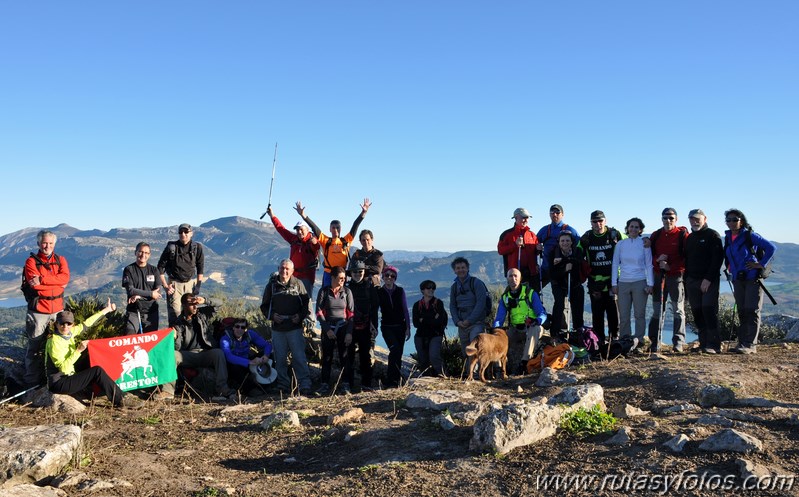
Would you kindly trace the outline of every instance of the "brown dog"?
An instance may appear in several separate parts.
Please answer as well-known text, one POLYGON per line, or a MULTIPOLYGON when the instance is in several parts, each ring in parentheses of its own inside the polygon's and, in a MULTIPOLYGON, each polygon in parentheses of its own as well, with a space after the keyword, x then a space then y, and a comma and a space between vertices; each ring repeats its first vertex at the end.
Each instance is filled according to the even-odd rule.
POLYGON ((485 372, 489 365, 496 361, 500 362, 503 378, 507 378, 506 368, 508 349, 508 337, 506 331, 500 328, 496 328, 491 332, 494 334, 484 333, 479 334, 466 348, 466 353, 469 358, 468 375, 467 380, 473 380, 473 374, 475 362, 479 362, 480 374, 480 380, 486 383, 485 372))

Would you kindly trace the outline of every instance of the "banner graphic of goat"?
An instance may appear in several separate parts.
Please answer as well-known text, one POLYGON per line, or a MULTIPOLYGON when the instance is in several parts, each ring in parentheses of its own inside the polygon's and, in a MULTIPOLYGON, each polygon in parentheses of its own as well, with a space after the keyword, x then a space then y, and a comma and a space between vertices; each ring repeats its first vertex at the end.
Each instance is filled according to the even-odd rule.
POLYGON ((151 387, 177 380, 174 352, 175 345, 174 332, 170 327, 152 332, 104 339, 90 340, 88 348, 91 366, 100 365, 123 391, 151 387))

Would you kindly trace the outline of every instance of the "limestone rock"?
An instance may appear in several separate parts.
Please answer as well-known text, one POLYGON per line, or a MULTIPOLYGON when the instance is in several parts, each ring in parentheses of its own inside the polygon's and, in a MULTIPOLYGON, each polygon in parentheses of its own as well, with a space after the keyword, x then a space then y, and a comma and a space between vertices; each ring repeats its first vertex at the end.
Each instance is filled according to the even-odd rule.
POLYGON ((433 423, 441 428, 446 431, 456 428, 457 424, 455 423, 450 415, 439 414, 433 419, 433 423))
POLYGON ((725 417, 716 415, 701 415, 695 423, 702 425, 715 425, 725 427, 729 427, 733 426, 733 422, 725 417))
POLYGON ((34 407, 46 407, 58 412, 63 412, 71 414, 76 414, 81 413, 86 410, 86 406, 82 403, 73 397, 68 395, 53 394, 47 388, 43 387, 31 393, 29 400, 34 407))
POLYGON ((641 416, 645 416, 650 414, 650 412, 642 410, 634 406, 627 404, 623 406, 619 406, 612 411, 614 416, 621 419, 634 417, 641 416))
POLYGON ((627 427, 623 427, 616 432, 611 438, 604 442, 607 445, 624 445, 630 442, 631 438, 631 430, 627 427))
POLYGON ((735 462, 742 480, 747 480, 747 478, 752 478, 759 479, 771 476, 771 472, 768 467, 762 465, 739 457, 735 462))
POLYGON ((547 367, 542 370, 536 382, 536 386, 541 387, 548 387, 561 385, 574 384, 579 383, 581 376, 571 372, 563 370, 558 370, 547 367))
POLYGON ((673 452, 678 453, 682 452, 686 443, 690 440, 689 437, 684 434, 679 434, 666 442, 662 445, 669 449, 673 452))
POLYGON ((5 497, 67 497, 68 495, 64 490, 52 487, 42 487, 32 484, 22 484, 10 488, 4 489, 2 495, 5 497))
POLYGON ((735 409, 721 409, 717 411, 718 416, 719 415, 732 420, 747 422, 763 422, 764 420, 762 417, 746 413, 742 411, 735 409))
POLYGON ((735 394, 732 389, 719 385, 711 384, 704 387, 700 392, 698 397, 698 401, 701 407, 727 406, 732 404, 735 399, 735 394))
POLYGON ((662 415, 670 415, 696 411, 700 410, 701 408, 694 404, 687 403, 683 404, 675 405, 662 410, 662 415))
POLYGON ((6 487, 22 483, 30 483, 38 481, 46 477, 56 475, 68 464, 72 461, 80 444, 82 429, 74 425, 40 425, 36 426, 13 428, 0 428, 0 486, 6 487))
POLYGON ((299 415, 294 411, 286 411, 278 413, 270 415, 262 421, 262 429, 267 430, 276 429, 282 427, 294 428, 300 426, 299 415))
POLYGON ((571 410, 575 410, 581 407, 588 409, 598 404, 604 411, 606 408, 604 401, 604 392, 601 386, 597 384, 587 384, 573 387, 566 387, 563 391, 549 399, 548 404, 552 406, 565 405, 571 410))
POLYGON ((406 400, 406 407, 414 409, 422 408, 426 409, 443 410, 450 408, 455 404, 474 397, 472 393, 468 392, 461 392, 454 390, 440 390, 436 391, 414 392, 409 395, 406 400))
POLYGON ((344 410, 335 415, 328 416, 328 424, 335 426, 356 422, 361 420, 364 416, 364 411, 360 408, 354 408, 352 409, 344 410))
POLYGON ((778 405, 776 402, 760 397, 753 397, 751 398, 736 399, 734 403, 735 406, 746 407, 774 407, 778 405))
POLYGON ((707 438, 699 447, 700 450, 711 452, 738 452, 742 453, 755 452, 761 452, 763 444, 759 439, 745 433, 727 428, 707 438))

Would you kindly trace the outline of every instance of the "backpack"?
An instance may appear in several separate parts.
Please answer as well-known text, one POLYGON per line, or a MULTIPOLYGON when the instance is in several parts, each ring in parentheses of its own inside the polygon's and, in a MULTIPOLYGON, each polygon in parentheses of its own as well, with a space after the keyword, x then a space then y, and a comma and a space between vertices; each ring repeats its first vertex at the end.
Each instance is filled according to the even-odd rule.
POLYGON ((590 353, 599 352, 599 340, 592 327, 583 327, 580 331, 575 334, 576 346, 585 348, 590 353))
MULTIPOLYGON (((24 268, 21 277, 21 284, 20 288, 26 301, 29 310, 35 311, 40 299, 51 300, 55 300, 63 297, 63 292, 60 296, 54 297, 41 297, 37 291, 31 287, 25 277, 24 268)), ((55 253, 53 253, 53 261, 51 262, 42 261, 37 255, 31 252, 30 257, 34 259, 36 264, 36 268, 43 266, 48 270, 54 265, 60 266, 60 262, 61 258, 55 253)))
MULTIPOLYGON (((486 288, 486 298, 485 302, 486 316, 486 320, 490 321, 494 313, 493 310, 493 301, 490 292, 485 284, 484 285, 486 288)), ((475 286, 475 281, 477 278, 472 276, 470 279, 470 284, 472 293, 476 295, 475 286)))
POLYGON ((538 354, 529 360, 526 367, 528 374, 536 370, 542 370, 547 367, 554 369, 562 369, 568 367, 573 361, 575 357, 575 353, 568 344, 561 344, 557 345, 545 345, 538 354))
MULTIPOLYGON (((680 226, 678 229, 680 233, 678 240, 678 252, 681 257, 685 258, 685 248, 684 246, 688 231, 686 227, 680 226)), ((658 229, 650 235, 650 245, 654 255, 654 251, 656 246, 656 242, 662 232, 662 229, 658 229)))
MULTIPOLYGON (((757 250, 754 250, 754 245, 751 236, 751 230, 747 229, 745 232, 744 242, 750 254, 754 255, 759 262, 765 256, 765 250, 759 246, 757 250)), ((762 269, 760 271, 759 279, 766 279, 772 272, 773 257, 772 260, 762 269)), ((729 237, 725 235, 724 248, 725 257, 728 245, 729 247, 729 237)))
MULTIPOLYGON (((539 240, 541 244, 545 245, 547 240, 551 237, 552 227, 552 223, 550 223, 547 228, 547 232, 546 235, 543 240, 539 240)), ((558 238, 562 232, 568 230, 569 225, 564 223, 561 228, 560 232, 558 234, 558 238)))
MULTIPOLYGON (((177 242, 171 241, 167 243, 166 250, 168 254, 169 258, 169 263, 173 267, 176 262, 177 256, 177 242)), ((192 263, 196 262, 198 250, 198 244, 190 239, 189 244, 189 249, 192 260, 192 263)))

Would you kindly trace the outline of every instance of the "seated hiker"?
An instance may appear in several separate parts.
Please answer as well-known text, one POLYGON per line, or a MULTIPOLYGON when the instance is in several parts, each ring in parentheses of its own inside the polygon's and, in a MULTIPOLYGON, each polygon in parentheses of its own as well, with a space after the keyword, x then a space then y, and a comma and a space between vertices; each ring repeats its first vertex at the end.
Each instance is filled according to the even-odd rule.
MULTIPOLYGON (((217 348, 217 343, 213 336, 213 331, 210 321, 215 312, 212 302, 189 291, 181 296, 182 310, 173 327, 175 334, 175 358, 176 366, 201 367, 209 367, 213 369, 215 388, 219 397, 229 398, 236 392, 227 385, 228 376, 225 355, 221 349, 217 348)), ((155 399, 166 400, 174 399, 175 382, 163 384, 162 391, 155 395, 155 399)))
POLYGON ((251 366, 258 366, 269 363, 269 356, 272 351, 272 346, 269 342, 256 332, 248 329, 247 319, 236 319, 231 327, 226 329, 220 340, 220 346, 227 362, 228 384, 242 393, 256 392, 260 390, 259 384, 251 370, 251 366))
POLYGON ((45 364, 48 388, 52 393, 72 395, 88 389, 93 384, 97 384, 114 407, 122 407, 126 401, 120 388, 100 366, 89 367, 89 360, 87 350, 88 340, 79 340, 84 331, 96 323, 102 316, 116 310, 116 305, 109 300, 107 306, 91 316, 81 324, 75 324, 74 314, 70 311, 66 310, 59 312, 56 318, 56 332, 47 339, 45 350, 46 355, 45 364))
POLYGON ((507 318, 508 326, 508 361, 516 370, 516 374, 524 374, 527 369, 527 364, 537 348, 542 326, 547 319, 546 312, 537 293, 526 284, 522 282, 522 275, 518 269, 513 268, 508 270, 507 275, 508 286, 500 299, 493 326, 497 328, 503 326, 507 318))

